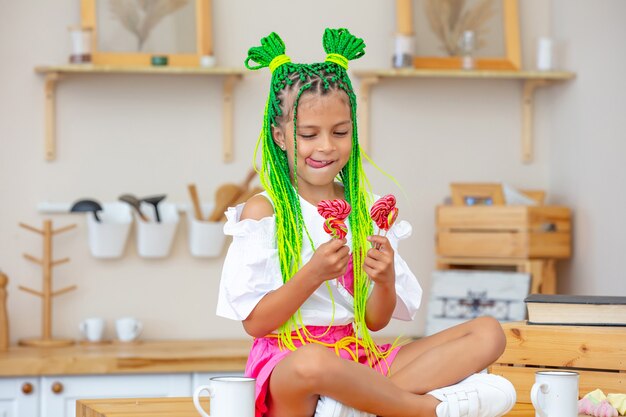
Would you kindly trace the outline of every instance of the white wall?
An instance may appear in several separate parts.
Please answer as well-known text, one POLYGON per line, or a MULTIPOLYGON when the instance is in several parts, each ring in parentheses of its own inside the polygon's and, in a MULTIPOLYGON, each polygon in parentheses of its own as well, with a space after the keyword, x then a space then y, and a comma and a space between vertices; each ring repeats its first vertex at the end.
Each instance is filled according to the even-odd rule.
POLYGON ((553 15, 554 34, 561 44, 563 66, 577 71, 577 79, 569 85, 558 89, 548 100, 553 116, 551 129, 552 145, 550 156, 550 189, 563 203, 574 207, 574 258, 561 271, 569 277, 558 287, 563 292, 581 294, 626 295, 626 280, 623 276, 623 258, 626 245, 626 148, 624 111, 626 107, 626 54, 623 43, 626 38, 626 28, 620 21, 626 14, 626 2, 614 0, 595 3, 555 0, 555 9, 560 11, 553 15))
MULTIPOLYGON (((212 338, 244 336, 239 324, 214 316, 221 261, 191 258, 186 245, 187 229, 182 222, 171 258, 150 261, 137 256, 133 237, 122 260, 103 261, 92 258, 87 251, 85 220, 79 216, 60 215, 44 216, 35 210, 40 201, 70 202, 84 196, 110 202, 126 191, 141 195, 168 193, 168 201, 187 202, 186 184, 194 181, 207 201, 220 182, 240 180, 249 166, 260 126, 268 79, 267 72, 249 74, 237 87, 235 101, 235 163, 221 162, 221 81, 216 78, 163 76, 89 75, 68 77, 59 83, 57 102, 58 158, 53 162, 43 161, 44 114, 42 78, 32 72, 35 65, 64 63, 69 51, 67 26, 78 22, 78 3, 43 0, 36 2, 0 2, 0 16, 3 28, 0 47, 3 64, 0 68, 0 266, 9 276, 9 310, 12 340, 40 335, 40 300, 17 289, 18 284, 37 288, 41 285, 40 268, 22 258, 22 253, 40 254, 40 238, 16 226, 21 221, 38 226, 44 218, 52 218, 57 226, 78 222, 78 229, 55 238, 55 257, 71 256, 72 261, 55 269, 55 287, 78 284, 78 291, 57 297, 54 312, 54 335, 77 338, 77 323, 84 317, 98 315, 110 320, 130 314, 145 321, 145 338, 212 338)), ((428 292, 434 262, 434 208, 447 194, 450 181, 502 181, 529 188, 545 188, 558 201, 581 207, 596 206, 585 212, 587 224, 601 222, 619 208, 598 204, 610 198, 612 190, 590 189, 581 195, 558 178, 571 177, 582 163, 590 167, 576 178, 593 186, 588 172, 604 168, 599 153, 615 159, 613 179, 624 178, 624 168, 617 163, 618 153, 607 146, 592 148, 599 156, 591 157, 590 152, 569 154, 567 161, 556 156, 566 152, 572 132, 579 132, 578 148, 591 136, 568 126, 590 111, 617 109, 617 92, 612 102, 576 98, 575 106, 566 95, 593 95, 593 89, 579 90, 587 75, 581 74, 577 82, 539 92, 537 98, 535 162, 527 166, 520 162, 521 84, 511 81, 416 80, 386 81, 372 91, 372 156, 380 166, 398 179, 408 193, 408 199, 377 171, 369 169, 376 192, 398 194, 402 217, 413 223, 414 234, 400 250, 428 292)), ((367 41, 367 56, 351 65, 356 69, 389 67, 395 21, 393 3, 374 0, 316 1, 314 5, 297 1, 214 0, 216 53, 220 65, 241 67, 248 48, 272 30, 280 32, 294 61, 322 59, 321 35, 326 26, 346 26, 367 41)), ((575 264, 594 284, 568 286, 570 291, 601 291, 616 285, 618 265, 600 261, 597 254, 614 250, 625 239, 606 232, 593 240, 593 255, 581 254, 578 240, 575 264)), ((550 16, 559 15, 543 0, 524 0, 521 9, 525 66, 532 66, 535 39, 550 32, 550 16)), ((574 42, 587 44, 590 54, 601 29, 620 26, 617 0, 612 12, 581 35, 575 34, 573 22, 561 30, 574 42)), ((425 308, 414 323, 390 325, 386 333, 421 334, 425 308)), ((606 56, 625 64, 619 53, 623 37, 606 37, 606 56)), ((611 65, 595 60, 587 65, 581 57, 568 68, 576 71, 594 64, 606 74, 611 65)), ((620 79, 615 69, 602 82, 614 87, 620 79)), ((582 10, 565 12, 580 21, 591 3, 582 10)), ((561 10, 569 7, 564 1, 556 3, 561 10)), ((586 130, 598 124, 590 118, 586 130)), ((590 232, 601 233, 595 224, 590 232)), ((621 127, 615 119, 610 127, 621 127)))

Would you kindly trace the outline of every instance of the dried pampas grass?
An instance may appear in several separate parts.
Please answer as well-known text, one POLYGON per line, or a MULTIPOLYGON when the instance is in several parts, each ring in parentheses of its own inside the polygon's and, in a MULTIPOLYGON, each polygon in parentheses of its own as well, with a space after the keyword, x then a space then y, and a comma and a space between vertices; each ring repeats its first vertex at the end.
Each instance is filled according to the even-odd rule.
POLYGON ((134 34, 137 39, 137 51, 141 51, 145 42, 153 29, 167 16, 173 13, 188 4, 189 0, 110 0, 110 10, 113 18, 118 20, 125 29, 134 34))
POLYGON ((460 50, 459 41, 464 31, 472 31, 475 33, 476 47, 481 49, 486 43, 485 36, 488 32, 487 23, 493 18, 496 13, 495 6, 495 0, 477 0, 472 7, 467 7, 467 0, 426 0, 424 7, 427 18, 432 31, 442 43, 442 48, 448 55, 453 56, 459 55, 460 50))

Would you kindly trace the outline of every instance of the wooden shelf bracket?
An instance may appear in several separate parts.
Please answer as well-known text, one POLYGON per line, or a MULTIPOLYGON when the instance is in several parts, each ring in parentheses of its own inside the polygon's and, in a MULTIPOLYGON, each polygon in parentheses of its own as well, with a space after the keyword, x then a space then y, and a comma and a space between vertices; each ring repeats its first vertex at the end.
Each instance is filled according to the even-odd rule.
POLYGON ((46 161, 53 161, 56 157, 56 108, 55 104, 56 100, 56 86, 60 77, 58 72, 51 72, 46 74, 45 79, 45 141, 44 148, 46 161))
POLYGON ((370 139, 370 101, 371 87, 380 81, 380 77, 376 76, 367 76, 360 79, 360 85, 359 94, 357 97, 357 114, 359 122, 359 141, 361 149, 365 152, 369 154, 370 147, 369 143, 370 139))
POLYGON ((240 75, 229 75, 225 77, 223 93, 223 122, 222 126, 223 132, 223 158, 224 162, 232 162, 234 158, 234 149, 233 138, 234 134, 233 130, 234 122, 234 88, 237 82, 241 80, 242 76, 240 75))
POLYGON ((522 130, 521 134, 522 162, 529 163, 533 162, 534 144, 533 134, 534 100, 534 93, 537 88, 547 86, 559 81, 564 81, 574 78, 575 74, 567 72, 507 71, 494 71, 430 70, 402 69, 398 70, 369 70, 355 71, 355 76, 360 79, 360 87, 357 99, 359 126, 359 140, 364 151, 368 153, 370 146, 370 121, 371 87, 384 78, 449 78, 472 79, 504 79, 519 80, 523 82, 522 105, 522 130))
POLYGON ((59 80, 64 76, 74 74, 105 74, 109 73, 126 74, 159 74, 182 75, 211 75, 224 77, 223 98, 222 106, 223 114, 223 162, 232 162, 234 158, 233 144, 234 102, 234 90, 236 83, 243 78, 244 71, 239 69, 219 68, 185 68, 163 67, 115 67, 88 65, 66 65, 64 66, 36 67, 35 71, 44 75, 45 79, 45 140, 44 147, 46 161, 56 160, 57 152, 56 111, 56 88, 59 80))
POLYGON ((522 163, 530 163, 533 161, 534 153, 534 93, 536 89, 551 84, 548 80, 537 79, 529 80, 524 81, 523 85, 522 106, 522 163))

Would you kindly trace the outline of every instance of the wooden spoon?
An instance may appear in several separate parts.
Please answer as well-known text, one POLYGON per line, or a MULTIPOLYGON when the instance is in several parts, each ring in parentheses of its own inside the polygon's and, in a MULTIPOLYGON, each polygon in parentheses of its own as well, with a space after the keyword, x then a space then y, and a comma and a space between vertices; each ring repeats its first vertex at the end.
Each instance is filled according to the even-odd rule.
POLYGON ((203 220, 202 212, 200 202, 197 191, 196 185, 194 184, 188 184, 188 189, 193 206, 194 212, 194 217, 199 221, 203 220))
POLYGON ((250 169, 243 183, 240 185, 230 183, 224 184, 217 189, 215 196, 215 205, 213 211, 208 217, 208 221, 216 222, 223 218, 223 213, 231 204, 234 201, 249 188, 249 184, 256 175, 256 171, 250 169))

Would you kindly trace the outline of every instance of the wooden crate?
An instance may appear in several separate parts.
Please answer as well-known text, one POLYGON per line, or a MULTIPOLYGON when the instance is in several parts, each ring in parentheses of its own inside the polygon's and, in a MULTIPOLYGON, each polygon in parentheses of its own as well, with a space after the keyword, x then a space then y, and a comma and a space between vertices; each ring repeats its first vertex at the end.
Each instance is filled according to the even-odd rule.
POLYGON ((556 261, 553 259, 530 259, 508 258, 479 258, 457 257, 439 257, 437 260, 437 270, 464 269, 489 269, 512 270, 519 272, 530 274, 531 280, 530 293, 555 294, 556 292, 557 281, 556 274, 556 261))
POLYGON ((530 410, 528 416, 534 416, 530 399, 530 391, 535 379, 535 372, 542 370, 572 370, 580 373, 579 386, 579 397, 600 387, 605 393, 626 393, 626 327, 588 326, 528 325, 524 322, 502 324, 507 340, 507 346, 502 356, 489 368, 489 372, 504 376, 512 382, 517 392, 517 404, 513 411, 517 411, 520 415, 526 415, 524 410, 530 410))
POLYGON ((437 232, 437 252, 439 256, 452 257, 478 257, 531 259, 546 258, 569 258, 571 251, 571 217, 569 208, 558 206, 446 206, 437 206, 436 220, 437 232))

